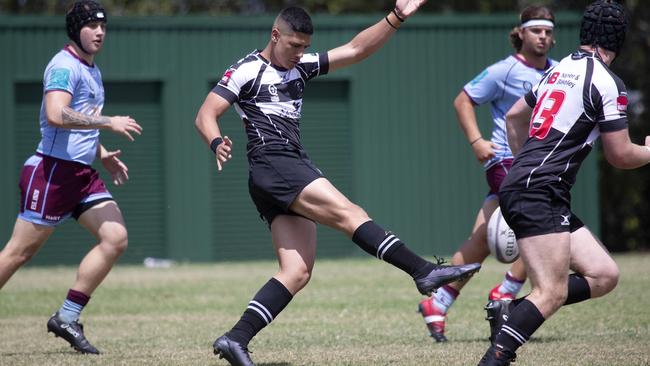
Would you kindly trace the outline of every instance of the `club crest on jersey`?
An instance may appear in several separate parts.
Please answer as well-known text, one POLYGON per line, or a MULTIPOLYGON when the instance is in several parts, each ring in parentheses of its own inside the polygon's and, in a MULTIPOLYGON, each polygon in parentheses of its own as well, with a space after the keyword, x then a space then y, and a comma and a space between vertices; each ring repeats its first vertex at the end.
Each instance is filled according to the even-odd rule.
POLYGON ((529 81, 524 81, 523 84, 523 89, 527 92, 531 90, 532 88, 532 83, 529 81))
POLYGON ((627 93, 623 93, 617 97, 617 107, 618 111, 622 112, 626 112, 628 103, 627 93))
POLYGON ((268 91, 271 96, 271 101, 274 102, 278 102, 280 99, 278 95, 277 87, 275 85, 271 84, 268 87, 268 91))
POLYGON ((232 75, 235 70, 231 68, 231 69, 226 70, 226 71, 222 77, 219 82, 219 84, 223 86, 227 86, 229 81, 230 80, 232 75))

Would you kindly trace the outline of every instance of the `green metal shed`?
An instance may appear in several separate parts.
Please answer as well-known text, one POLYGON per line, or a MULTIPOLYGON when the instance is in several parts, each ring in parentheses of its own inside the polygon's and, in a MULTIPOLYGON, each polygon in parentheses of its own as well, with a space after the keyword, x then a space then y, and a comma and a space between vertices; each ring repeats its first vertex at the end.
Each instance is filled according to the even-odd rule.
MULTIPOLYGON (((312 158, 337 187, 369 212, 372 218, 398 234, 413 249, 423 255, 451 254, 469 233, 475 214, 486 192, 482 167, 476 162, 456 122, 452 101, 463 85, 488 65, 511 53, 507 35, 518 17, 514 13, 488 16, 448 16, 418 15, 409 20, 383 49, 364 62, 311 82, 306 89, 301 130, 305 145, 312 158)), ((129 230, 129 247, 121 263, 139 262, 147 256, 199 261, 273 258, 270 236, 248 196, 245 136, 237 115, 230 110, 222 122, 222 130, 234 140, 236 153, 219 175, 212 156, 194 131, 193 120, 202 100, 227 67, 255 48, 263 48, 268 40, 272 16, 255 17, 111 17, 105 47, 96 60, 103 74, 106 92, 105 114, 132 115, 144 128, 144 134, 133 143, 104 131, 102 141, 108 148, 122 148, 124 161, 129 165, 131 179, 125 187, 109 187, 123 210, 129 230)), ((38 122, 43 71, 50 58, 67 42, 63 17, 0 16, 0 78, 0 105, 4 118, 0 144, 4 173, 0 177, 0 240, 8 240, 18 209, 17 179, 24 160, 33 152, 39 139, 38 122)), ((78 263, 94 240, 74 223, 64 223, 31 263, 40 264, 78 263)), ((381 14, 362 16, 314 16, 315 31, 312 50, 325 51, 349 41, 357 32, 383 18, 381 14)), ((574 195, 574 209, 593 230, 598 233, 599 208, 596 158, 592 155, 583 166, 574 195)), ((577 46, 579 15, 559 14, 556 30, 557 45, 551 55, 559 59, 577 46)), ((358 255, 362 252, 342 235, 322 226, 319 230, 319 257, 358 255)), ((478 110, 485 137, 491 126, 487 105, 478 110)))

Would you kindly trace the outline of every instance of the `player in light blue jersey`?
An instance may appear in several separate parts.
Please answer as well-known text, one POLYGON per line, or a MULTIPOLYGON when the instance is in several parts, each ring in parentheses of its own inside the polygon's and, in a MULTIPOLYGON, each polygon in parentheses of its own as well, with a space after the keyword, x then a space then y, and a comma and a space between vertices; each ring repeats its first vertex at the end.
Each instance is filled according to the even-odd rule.
POLYGON ((21 200, 20 210, 11 238, 0 254, 0 289, 11 276, 39 250, 58 225, 69 217, 73 217, 99 241, 83 259, 79 267, 76 280, 61 307, 47 322, 48 331, 65 340, 78 352, 96 354, 100 353, 85 337, 82 325, 78 321, 80 313, 95 290, 127 247, 127 232, 121 212, 96 171, 90 165, 98 157, 105 169, 111 174, 114 184, 121 185, 128 179, 127 166, 119 160, 120 150, 110 152, 99 143, 99 129, 107 129, 133 141, 132 133, 141 134, 142 128, 132 118, 123 116, 108 117, 101 115, 104 102, 104 90, 99 69, 94 63, 94 57, 102 48, 106 31, 106 13, 99 3, 88 0, 81 0, 74 3, 66 15, 66 26, 71 42, 50 61, 44 73, 43 98, 40 115, 40 129, 42 137, 35 154, 27 159, 20 177, 21 200))
MULTIPOLYGON (((467 83, 454 101, 459 123, 478 161, 484 165, 489 191, 477 215, 471 235, 454 255, 451 262, 455 265, 484 261, 489 254, 487 243, 487 222, 498 206, 498 189, 514 158, 508 146, 505 125, 505 114, 515 102, 526 93, 540 80, 547 69, 557 63, 546 56, 555 42, 553 36, 554 16, 550 9, 542 6, 530 5, 520 13, 520 24, 510 32, 511 43, 517 52, 488 67, 467 83), (479 129, 474 108, 485 103, 490 103, 493 122, 491 139, 484 139, 479 129)), ((422 300, 419 305, 419 310, 424 318, 431 336, 438 342, 446 342, 445 323, 447 313, 467 281, 458 281, 441 287, 433 297, 422 300)), ((489 294, 488 317, 495 318, 489 311, 495 311, 501 302, 514 299, 521 288, 526 278, 526 273, 521 260, 517 260, 506 274, 502 283, 493 288, 489 294)), ((490 322, 492 328, 496 324, 493 318, 490 322)))

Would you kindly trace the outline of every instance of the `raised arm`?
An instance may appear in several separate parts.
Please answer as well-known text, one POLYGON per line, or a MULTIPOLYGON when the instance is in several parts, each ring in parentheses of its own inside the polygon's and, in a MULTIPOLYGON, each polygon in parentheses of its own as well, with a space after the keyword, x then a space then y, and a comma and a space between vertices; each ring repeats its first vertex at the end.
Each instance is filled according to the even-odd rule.
POLYGON ((135 120, 127 116, 119 116, 109 117, 107 116, 86 114, 75 111, 70 106, 72 99, 72 95, 67 92, 54 90, 56 91, 48 91, 45 96, 45 111, 48 123, 53 126, 66 129, 108 129, 127 138, 132 141, 134 140, 131 133, 141 134, 142 128, 135 120))
POLYGON ((521 97, 511 108, 506 115, 506 126, 509 146, 514 156, 516 156, 528 137, 530 120, 531 118, 533 109, 527 104, 524 97, 521 97))
POLYGON ((215 152, 218 169, 221 172, 223 164, 232 157, 231 153, 232 141, 226 136, 222 137, 218 121, 230 106, 228 101, 214 92, 210 92, 203 103, 198 112, 195 121, 195 126, 201 137, 208 146, 215 152))
POLYGON ((375 24, 359 33, 349 42, 332 50, 328 51, 329 67, 330 72, 343 67, 357 63, 371 55, 384 45, 407 18, 416 12, 419 8, 427 0, 397 0, 395 10, 390 12, 386 17, 375 24))

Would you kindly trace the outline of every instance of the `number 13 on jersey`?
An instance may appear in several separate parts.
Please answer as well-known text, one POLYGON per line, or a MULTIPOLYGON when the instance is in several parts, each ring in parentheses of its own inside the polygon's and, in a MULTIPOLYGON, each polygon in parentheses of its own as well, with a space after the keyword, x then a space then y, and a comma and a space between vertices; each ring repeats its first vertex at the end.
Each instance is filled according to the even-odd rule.
POLYGON ((542 95, 535 107, 533 111, 529 133, 529 137, 534 137, 540 140, 544 139, 548 134, 555 118, 565 100, 566 94, 563 90, 553 90, 551 91, 547 90, 542 95))

